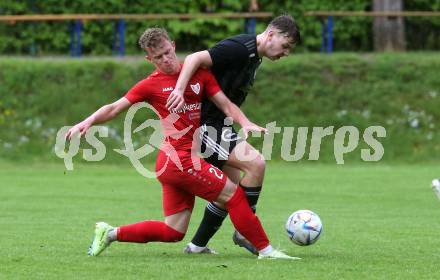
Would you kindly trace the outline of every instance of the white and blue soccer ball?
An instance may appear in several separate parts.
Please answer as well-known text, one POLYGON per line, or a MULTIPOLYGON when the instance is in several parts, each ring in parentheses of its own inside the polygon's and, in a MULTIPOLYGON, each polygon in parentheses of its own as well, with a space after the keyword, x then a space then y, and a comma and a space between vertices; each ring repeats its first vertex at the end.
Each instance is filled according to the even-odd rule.
POLYGON ((315 213, 309 210, 298 210, 290 215, 286 223, 285 228, 287 232, 289 239, 294 243, 301 246, 307 246, 312 244, 316 242, 319 238, 321 234, 323 226, 319 216, 315 213))

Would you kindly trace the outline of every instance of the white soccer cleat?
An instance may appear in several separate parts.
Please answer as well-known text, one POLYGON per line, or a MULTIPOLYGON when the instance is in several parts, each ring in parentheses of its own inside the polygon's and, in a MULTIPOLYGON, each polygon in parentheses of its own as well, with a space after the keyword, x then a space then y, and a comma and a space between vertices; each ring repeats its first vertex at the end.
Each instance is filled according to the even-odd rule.
POLYGON ((211 249, 208 247, 204 247, 204 248, 200 250, 195 250, 197 249, 192 248, 190 244, 189 244, 184 248, 183 252, 187 254, 211 254, 216 255, 218 254, 215 250, 211 249))
POLYGON ((273 251, 267 254, 261 254, 261 253, 258 255, 258 259, 282 259, 294 260, 298 260, 302 259, 298 257, 293 257, 286 254, 281 251, 274 249, 273 251))
POLYGON ((432 187, 438 198, 440 199, 440 179, 434 179, 432 182, 432 187))

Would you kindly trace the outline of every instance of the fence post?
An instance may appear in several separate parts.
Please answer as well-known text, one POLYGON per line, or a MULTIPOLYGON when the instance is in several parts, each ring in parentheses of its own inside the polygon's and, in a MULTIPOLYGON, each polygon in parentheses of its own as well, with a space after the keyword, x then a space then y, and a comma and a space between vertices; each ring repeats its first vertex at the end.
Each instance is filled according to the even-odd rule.
POLYGON ((333 27, 333 18, 332 16, 328 16, 327 23, 327 53, 331 54, 333 51, 333 35, 332 31, 333 27))
POLYGON ((124 40, 125 32, 125 20, 120 18, 118 26, 119 38, 119 54, 120 56, 124 56, 125 52, 125 38, 124 40))
POLYGON ((124 56, 125 54, 125 21, 124 19, 120 19, 115 23, 114 28, 113 44, 112 49, 113 55, 119 54, 117 55, 124 56))
POLYGON ((248 34, 252 35, 256 35, 256 18, 245 18, 245 33, 248 34))
POLYGON ((81 28, 82 24, 80 20, 76 20, 76 21, 71 23, 70 26, 70 56, 73 57, 80 57, 81 55, 81 28))
POLYGON ((81 51, 82 53, 81 46, 81 30, 82 24, 81 20, 77 20, 75 24, 76 42, 76 56, 79 57, 81 56, 81 51))

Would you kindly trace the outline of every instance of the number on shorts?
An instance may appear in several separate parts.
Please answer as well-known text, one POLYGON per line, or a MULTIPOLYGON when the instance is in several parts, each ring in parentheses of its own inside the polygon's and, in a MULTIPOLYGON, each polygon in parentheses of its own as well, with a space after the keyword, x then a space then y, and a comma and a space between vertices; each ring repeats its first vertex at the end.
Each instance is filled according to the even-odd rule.
POLYGON ((223 175, 224 175, 219 169, 212 166, 212 167, 209 168, 209 172, 214 174, 217 178, 221 180, 223 179, 223 175))

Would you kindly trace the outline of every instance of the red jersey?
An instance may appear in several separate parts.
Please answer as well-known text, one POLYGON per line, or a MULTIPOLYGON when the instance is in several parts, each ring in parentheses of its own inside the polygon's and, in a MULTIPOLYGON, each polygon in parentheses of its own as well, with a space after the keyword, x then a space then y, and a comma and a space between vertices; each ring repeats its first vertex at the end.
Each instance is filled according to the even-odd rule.
POLYGON ((214 77, 209 70, 203 69, 199 69, 190 80, 187 87, 184 92, 185 105, 182 110, 169 112, 166 107, 166 103, 170 93, 174 90, 180 71, 174 75, 165 74, 156 70, 145 79, 139 82, 129 90, 125 96, 131 104, 144 101, 152 105, 158 112, 165 138, 165 142, 171 145, 177 150, 191 150, 193 140, 193 136, 196 130, 200 126, 201 106, 201 102, 203 98, 213 96, 221 90, 221 89, 214 77))

